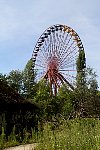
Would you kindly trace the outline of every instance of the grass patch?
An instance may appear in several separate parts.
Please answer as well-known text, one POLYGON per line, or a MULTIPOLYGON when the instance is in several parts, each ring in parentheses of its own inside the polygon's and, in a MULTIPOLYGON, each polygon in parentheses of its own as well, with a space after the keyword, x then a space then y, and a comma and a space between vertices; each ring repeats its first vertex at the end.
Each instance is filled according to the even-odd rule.
POLYGON ((90 118, 86 119, 82 119, 64 120, 60 120, 58 124, 58 122, 49 122, 44 124, 42 132, 40 129, 38 132, 36 132, 32 129, 31 133, 31 137, 29 133, 24 130, 24 138, 22 142, 23 143, 21 143, 17 141, 18 135, 15 135, 15 127, 13 130, 11 134, 8 138, 8 141, 6 140, 4 132, 4 130, 2 127, 2 134, 0 137, 0 149, 4 149, 5 147, 9 147, 22 144, 31 143, 38 143, 36 150, 100 150, 100 121, 97 119, 90 118))
POLYGON ((100 121, 95 119, 76 119, 74 120, 62 121, 57 129, 53 130, 52 129, 52 123, 49 123, 45 125, 42 136, 39 140, 39 144, 37 148, 37 150, 72 150, 100 150, 100 121))

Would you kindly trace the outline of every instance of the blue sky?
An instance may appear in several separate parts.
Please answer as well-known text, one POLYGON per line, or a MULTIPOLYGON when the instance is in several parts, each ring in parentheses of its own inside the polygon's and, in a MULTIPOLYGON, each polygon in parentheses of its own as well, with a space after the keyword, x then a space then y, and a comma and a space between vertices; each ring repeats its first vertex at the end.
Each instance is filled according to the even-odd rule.
POLYGON ((94 68, 97 73, 98 77, 99 87, 100 85, 100 71, 99 67, 100 63, 99 59, 100 55, 100 0, 46 0, 0 0, 0 72, 3 73, 7 73, 11 71, 12 70, 18 69, 20 70, 24 69, 25 65, 29 59, 30 59, 35 45, 39 37, 45 29, 54 24, 64 24, 69 26, 73 28, 79 35, 83 43, 85 49, 87 61, 87 65, 88 65, 94 68))

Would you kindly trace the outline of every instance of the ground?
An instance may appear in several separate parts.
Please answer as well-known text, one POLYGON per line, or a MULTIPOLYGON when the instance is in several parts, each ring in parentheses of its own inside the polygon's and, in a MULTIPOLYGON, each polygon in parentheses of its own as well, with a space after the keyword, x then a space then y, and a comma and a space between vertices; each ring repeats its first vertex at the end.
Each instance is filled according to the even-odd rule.
POLYGON ((20 146, 12 147, 4 149, 5 150, 34 150, 37 144, 35 143, 33 144, 21 145, 20 146))

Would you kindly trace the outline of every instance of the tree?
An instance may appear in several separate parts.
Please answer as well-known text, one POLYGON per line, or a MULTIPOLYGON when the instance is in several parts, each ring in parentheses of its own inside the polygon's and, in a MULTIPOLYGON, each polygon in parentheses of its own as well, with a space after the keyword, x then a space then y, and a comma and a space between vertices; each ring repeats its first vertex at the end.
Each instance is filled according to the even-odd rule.
POLYGON ((37 84, 37 91, 35 96, 33 100, 33 101, 39 105, 41 109, 40 115, 41 113, 41 117, 44 121, 45 118, 45 120, 51 116, 52 116, 52 112, 51 99, 52 99, 50 95, 50 87, 48 82, 44 79, 42 80, 40 80, 37 84))
POLYGON ((8 75, 0 73, 0 80, 2 80, 6 82, 7 78, 5 77, 8 75))
POLYGON ((79 55, 76 63, 77 69, 77 80, 76 84, 77 88, 83 88, 85 85, 85 75, 86 61, 85 54, 84 50, 80 50, 79 53, 79 55))
POLYGON ((77 115, 80 116, 96 116, 98 113, 99 112, 98 109, 100 105, 100 99, 99 99, 97 94, 98 92, 98 83, 96 78, 97 78, 96 72, 92 69, 94 68, 87 67, 85 70, 84 74, 85 80, 85 84, 81 85, 81 84, 78 85, 80 86, 76 88, 74 92, 75 96, 75 108, 74 106, 77 115))
POLYGON ((32 98, 36 92, 35 89, 35 78, 36 74, 33 70, 33 62, 31 58, 26 65, 24 70, 23 73, 23 90, 24 96, 25 94, 28 98, 32 98))
POLYGON ((73 91, 69 90, 66 84, 63 84, 61 88, 59 89, 58 93, 57 98, 59 101, 58 100, 59 104, 59 107, 57 108, 59 113, 65 117, 69 117, 70 114, 73 110, 73 104, 74 98, 73 91))
POLYGON ((76 84, 76 88, 74 92, 75 97, 74 106, 74 107, 76 114, 74 115, 79 116, 82 114, 83 114, 84 108, 84 103, 85 99, 84 95, 85 97, 86 83, 86 78, 85 74, 86 62, 85 54, 84 50, 80 50, 79 53, 79 55, 76 63, 77 69, 77 73, 76 84))
POLYGON ((6 79, 8 83, 9 87, 10 86, 19 93, 21 94, 22 92, 22 88, 23 84, 22 86, 23 81, 22 83, 23 77, 22 76, 22 72, 18 70, 12 70, 6 77, 6 79))
POLYGON ((94 68, 88 67, 86 69, 86 78, 87 82, 86 80, 88 88, 91 94, 96 95, 98 91, 98 83, 96 78, 97 78, 96 72, 92 69, 94 68))
POLYGON ((85 75, 86 73, 86 81, 87 89, 85 94, 86 96, 85 95, 86 102, 85 100, 84 106, 86 110, 88 113, 89 114, 93 116, 97 116, 98 112, 98 108, 100 108, 97 106, 100 106, 100 100, 97 94, 98 92, 98 83, 96 78, 97 78, 96 72, 92 69, 94 68, 88 67, 86 69, 85 75))

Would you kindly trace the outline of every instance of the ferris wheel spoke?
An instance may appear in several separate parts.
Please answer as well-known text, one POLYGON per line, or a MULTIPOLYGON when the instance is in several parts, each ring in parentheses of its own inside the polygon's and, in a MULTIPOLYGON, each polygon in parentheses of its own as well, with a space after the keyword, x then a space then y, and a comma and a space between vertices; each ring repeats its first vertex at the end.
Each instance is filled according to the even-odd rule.
POLYGON ((65 49, 66 49, 69 43, 72 38, 73 37, 70 37, 65 47, 65 49))
MULTIPOLYGON (((67 60, 68 62, 68 57, 69 55, 74 54, 72 53, 76 50, 74 48, 72 52, 71 50, 70 53, 64 56, 60 62, 60 65, 63 65, 67 60)), ((70 57, 71 57, 72 56, 70 56, 70 57)))
POLYGON ((57 43, 58 47, 57 45, 58 49, 58 53, 60 54, 60 50, 59 52, 60 48, 61 42, 59 39, 58 34, 57 35, 57 43))
POLYGON ((73 58, 72 60, 68 62, 63 64, 62 66, 61 64, 61 68, 66 67, 67 64, 67 66, 73 62, 74 64, 75 60, 73 58))
POLYGON ((62 42, 62 40, 60 42, 61 44, 59 46, 60 54, 61 56, 64 52, 66 48, 62 42))
POLYGON ((47 46, 45 47, 43 46, 45 54, 46 54, 46 59, 51 53, 51 48, 50 50, 51 46, 51 41, 50 43, 49 38, 47 39, 49 43, 45 45, 47 46))
POLYGON ((68 82, 69 81, 65 79, 64 76, 59 73, 59 75, 70 87, 70 88, 74 90, 74 87, 68 82))
POLYGON ((62 67, 63 64, 66 64, 73 60, 74 61, 76 61, 77 57, 76 53, 77 55, 77 51, 74 55, 73 57, 73 55, 69 57, 68 57, 67 61, 65 58, 63 62, 64 63, 60 63, 62 67))
POLYGON ((48 58, 51 54, 50 45, 51 47, 51 45, 50 42, 48 46, 45 50, 46 60, 45 58, 46 62, 48 58))
POLYGON ((44 71, 42 76, 41 77, 42 80, 46 74, 46 72, 44 71))
MULTIPOLYGON (((59 67, 62 69, 69 68, 71 68, 73 67, 73 69, 75 65, 76 67, 76 63, 72 63, 72 64, 61 66, 63 67, 59 67)), ((70 69, 70 70, 71 70, 72 69, 70 69)))
POLYGON ((66 74, 65 76, 63 73, 63 75, 68 82, 69 80, 72 84, 76 78, 73 76, 66 74))
MULTIPOLYGON (((72 46, 74 43, 73 41, 68 48, 64 50, 64 52, 61 57, 67 56, 65 55, 68 54, 69 50, 73 49, 72 48, 72 46), (66 50, 66 51, 65 52, 65 50, 66 50)), ((75 47, 75 46, 74 45, 74 47, 75 47)))
POLYGON ((72 56, 68 57, 68 61, 72 59, 74 59, 78 57, 78 52, 76 51, 77 52, 73 53, 75 55, 70 55, 72 56))
POLYGON ((66 51, 64 54, 68 53, 68 49, 69 51, 74 43, 73 41, 67 49, 65 49, 66 51))
POLYGON ((71 64, 67 66, 65 67, 68 68, 76 66, 76 64, 71 64))
POLYGON ((59 79, 63 85, 64 82, 61 76, 60 75, 55 73, 57 78, 59 78, 59 79))
POLYGON ((68 56, 73 53, 76 49, 76 46, 72 49, 73 50, 68 53, 67 52, 67 56, 68 56))
POLYGON ((69 33, 68 32, 64 40, 64 43, 66 43, 69 33))
MULTIPOLYGON (((42 55, 39 56, 41 56, 39 62, 40 60, 42 63, 44 59, 46 63, 48 59, 49 58, 51 53, 50 52, 48 49, 48 48, 47 46, 46 51, 43 56, 46 56, 44 57, 46 58, 42 57, 42 55)), ((41 53, 43 54, 43 52, 41 53)))
MULTIPOLYGON (((72 78, 76 79, 76 77, 67 73, 61 72, 61 74, 63 74, 65 76, 70 76, 68 77, 72 78)), ((68 69, 68 71, 69 71, 69 70, 68 69)))
POLYGON ((63 45, 60 38, 58 36, 57 39, 59 43, 58 45, 59 49, 58 50, 61 55, 61 50, 63 45))
POLYGON ((60 69, 59 71, 72 71, 73 73, 73 71, 77 72, 77 70, 70 70, 66 69, 68 70, 61 69, 63 70, 60 69))
POLYGON ((49 45, 50 43, 48 50, 49 56, 53 55, 52 54, 53 46, 52 39, 52 35, 50 35, 50 39, 49 43, 50 41, 49 45))
MULTIPOLYGON (((57 76, 61 82, 63 85, 65 80, 64 75, 63 77, 60 73, 58 74, 57 75, 57 76)), ((69 78, 66 79, 71 80, 69 78)))
POLYGON ((40 55, 42 58, 46 59, 46 57, 41 49, 41 53, 37 55, 40 55), (42 55, 43 56, 41 56, 41 55, 42 55))
POLYGON ((63 62, 70 54, 74 54, 73 53, 76 49, 76 45, 69 53, 65 53, 68 54, 63 57, 65 58, 63 58, 61 63, 63 63, 63 62))
MULTIPOLYGON (((68 68, 69 65, 71 69, 71 67, 75 67, 71 65, 71 63, 70 64, 66 64, 60 67, 60 69, 65 69, 65 68, 68 68), (70 65, 71 65, 71 66, 70 65)), ((72 64, 74 64, 74 62, 72 64)))
MULTIPOLYGON (((63 41, 63 39, 61 39, 61 36, 60 39, 61 39, 60 44, 62 40, 62 43, 64 43, 62 44, 62 49, 64 49, 65 52, 65 49, 66 49, 66 42, 65 42, 67 39, 69 34, 70 34, 68 33, 63 41)), ((62 53, 63 53, 63 50, 62 53)), ((65 34, 65 32, 64 33, 65 34)))
MULTIPOLYGON (((48 39, 48 43, 47 48, 48 55, 52 54, 51 53, 51 48, 50 50, 51 43, 50 39, 48 39)), ((50 35, 50 37, 51 37, 51 36, 50 35)))
POLYGON ((61 49, 65 49, 65 44, 61 37, 62 36, 58 36, 60 37, 60 44, 61 42, 60 46, 61 44, 61 49))
POLYGON ((43 66, 38 64, 34 64, 37 66, 44 68, 47 68, 43 66))
POLYGON ((37 74, 36 79, 37 80, 41 79, 41 78, 43 74, 43 72, 38 72, 38 76, 37 74))
MULTIPOLYGON (((67 49, 67 51, 67 52, 62 54, 61 56, 62 60, 61 58, 62 62, 66 59, 66 56, 68 59, 67 55, 68 57, 68 52, 71 53, 71 51, 69 51, 68 50, 70 50, 72 45, 67 49)), ((72 51, 72 53, 73 52, 75 51, 72 51)), ((70 57, 71 57, 71 56, 70 55, 70 57)))
POLYGON ((36 65, 40 65, 44 67, 45 65, 46 67, 46 62, 42 61, 44 60, 38 59, 37 59, 35 63, 36 65))

